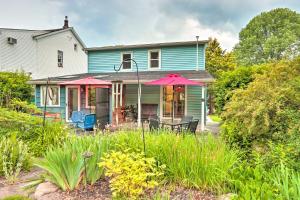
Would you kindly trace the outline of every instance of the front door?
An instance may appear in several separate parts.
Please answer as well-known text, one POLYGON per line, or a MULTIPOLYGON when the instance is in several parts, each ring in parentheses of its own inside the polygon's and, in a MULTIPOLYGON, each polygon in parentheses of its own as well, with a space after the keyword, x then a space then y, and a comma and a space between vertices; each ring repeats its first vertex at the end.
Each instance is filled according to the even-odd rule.
POLYGON ((80 109, 80 104, 79 87, 67 87, 67 103, 66 116, 66 120, 69 121, 70 121, 71 116, 73 111, 79 111, 80 109))
POLYGON ((109 89, 105 88, 97 88, 96 91, 96 115, 99 127, 99 128, 104 129, 106 124, 109 123, 109 89))

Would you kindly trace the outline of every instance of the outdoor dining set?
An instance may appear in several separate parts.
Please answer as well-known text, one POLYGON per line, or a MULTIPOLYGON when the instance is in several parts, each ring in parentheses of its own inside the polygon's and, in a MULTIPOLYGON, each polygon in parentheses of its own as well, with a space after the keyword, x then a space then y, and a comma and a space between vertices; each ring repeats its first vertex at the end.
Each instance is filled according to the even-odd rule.
POLYGON ((177 133, 191 133, 195 134, 196 132, 199 121, 199 119, 197 119, 193 120, 193 116, 183 116, 179 122, 174 122, 172 119, 172 122, 161 121, 158 116, 153 116, 149 117, 149 130, 152 131, 157 131, 161 129, 169 129, 174 132, 177 133))

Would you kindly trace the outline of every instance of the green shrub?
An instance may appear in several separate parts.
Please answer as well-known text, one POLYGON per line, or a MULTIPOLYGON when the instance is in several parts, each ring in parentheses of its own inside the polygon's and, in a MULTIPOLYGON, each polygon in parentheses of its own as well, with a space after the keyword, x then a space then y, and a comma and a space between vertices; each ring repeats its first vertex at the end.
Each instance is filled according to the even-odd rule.
POLYGON ((232 171, 231 177, 232 185, 232 191, 237 194, 237 197, 233 199, 241 199, 245 200, 252 199, 264 199, 266 200, 271 199, 275 199, 275 194, 276 190, 271 183, 268 178, 269 174, 260 164, 258 164, 254 167, 250 165, 246 162, 244 162, 232 171))
POLYGON ((29 159, 30 157, 28 153, 28 146, 21 141, 18 141, 15 136, 12 135, 11 137, 7 138, 2 138, 2 140, 0 143, 0 174, 4 175, 6 179, 10 182, 14 182, 22 169, 28 170, 30 166, 30 161, 29 159))
MULTIPOLYGON (((228 172, 233 169, 235 164, 239 161, 238 156, 238 152, 229 148, 221 139, 211 135, 198 137, 196 139, 194 135, 178 136, 174 134, 169 134, 162 131, 158 134, 146 134, 146 157, 154 157, 158 162, 166 165, 165 176, 167 180, 188 187, 195 187, 200 189, 218 192, 222 192, 226 190, 226 184, 230 177, 228 172)), ((143 149, 141 134, 133 131, 127 131, 111 137, 114 142, 115 146, 110 148, 121 150, 128 148, 139 151, 143 149)))
POLYGON ((33 104, 28 103, 27 101, 23 101, 18 99, 12 99, 9 104, 8 107, 13 110, 20 112, 22 112, 32 114, 40 114, 43 112, 39 109, 33 104))
POLYGON ((102 160, 98 165, 105 168, 105 175, 110 178, 110 186, 112 193, 114 197, 125 197, 131 199, 136 199, 144 194, 145 190, 154 188, 154 187, 159 185, 159 180, 163 173, 164 165, 160 166, 156 166, 156 162, 154 158, 146 158, 143 153, 138 153, 126 151, 125 152, 113 151, 102 156, 102 160))
POLYGON ((224 123, 222 130, 223 137, 231 144, 239 146, 243 148, 245 147, 254 149, 258 146, 266 146, 269 140, 276 143, 284 143, 292 138, 299 137, 300 129, 299 123, 300 119, 300 58, 292 62, 281 62, 269 65, 268 70, 263 74, 258 76, 253 82, 248 85, 247 89, 236 90, 230 101, 226 106, 226 112, 223 113, 224 123))
POLYGON ((101 139, 100 137, 84 136, 86 137, 72 137, 67 140, 61 147, 55 147, 50 149, 45 153, 45 157, 41 159, 35 159, 34 164, 39 167, 46 171, 46 179, 47 179, 65 191, 68 190, 73 190, 78 187, 81 182, 87 178, 88 183, 93 184, 98 180, 103 173, 103 169, 99 169, 97 165, 100 161, 101 157, 105 151, 107 153, 108 143, 105 138, 101 139), (83 154, 86 152, 91 152, 93 153, 92 157, 86 160, 87 168, 87 174, 85 174, 84 158, 83 154))
POLYGON ((66 138, 68 134, 68 130, 66 129, 64 124, 60 122, 55 122, 47 120, 44 128, 43 125, 43 119, 37 116, 33 116, 29 114, 10 110, 5 108, 0 108, 0 137, 3 136, 10 137, 8 136, 12 133, 16 134, 17 138, 23 141, 28 145, 29 152, 36 156, 41 156, 47 149, 53 145, 61 145, 66 138))
POLYGON ((232 186, 231 190, 237 194, 237 197, 233 199, 286 199, 298 199, 300 195, 300 173, 288 168, 282 164, 278 166, 270 168, 265 168, 263 163, 256 163, 253 167, 247 162, 243 162, 239 167, 232 171, 232 186))
POLYGON ((0 106, 4 106, 5 107, 9 106, 11 100, 14 99, 21 99, 19 100, 30 102, 32 98, 33 88, 32 86, 27 83, 30 79, 30 76, 22 72, 0 72, 0 106))

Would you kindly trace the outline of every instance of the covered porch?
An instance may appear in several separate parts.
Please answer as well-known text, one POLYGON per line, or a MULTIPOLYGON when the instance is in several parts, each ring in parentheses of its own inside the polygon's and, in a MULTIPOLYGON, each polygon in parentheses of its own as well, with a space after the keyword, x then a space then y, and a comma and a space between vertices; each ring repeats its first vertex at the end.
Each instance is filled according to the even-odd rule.
MULTIPOLYGON (((58 105, 47 105, 47 111, 51 111, 60 112, 67 122, 69 121, 73 111, 81 111, 87 113, 92 113, 96 114, 97 121, 102 127, 107 124, 113 124, 117 125, 129 122, 136 122, 140 125, 142 120, 146 120, 151 116, 155 115, 164 120, 171 120, 173 105, 174 105, 174 118, 177 120, 187 115, 191 116, 195 119, 199 119, 203 126, 206 120, 206 86, 188 86, 184 85, 170 86, 149 86, 144 83, 158 79, 172 73, 178 73, 184 77, 194 81, 203 82, 207 84, 213 80, 210 74, 202 70, 197 71, 193 70, 187 70, 183 71, 140 71, 141 99, 140 103, 138 100, 138 88, 136 72, 130 72, 92 73, 72 75, 51 78, 48 84, 56 88, 60 95, 56 95, 58 100, 58 105), (110 88, 100 88, 96 86, 82 85, 60 85, 61 82, 70 81, 81 79, 87 77, 93 77, 96 79, 112 82, 110 88), (173 98, 175 103, 172 104, 173 98)), ((33 80, 31 83, 37 85, 36 98, 36 105, 42 108, 42 95, 47 79, 33 80)))

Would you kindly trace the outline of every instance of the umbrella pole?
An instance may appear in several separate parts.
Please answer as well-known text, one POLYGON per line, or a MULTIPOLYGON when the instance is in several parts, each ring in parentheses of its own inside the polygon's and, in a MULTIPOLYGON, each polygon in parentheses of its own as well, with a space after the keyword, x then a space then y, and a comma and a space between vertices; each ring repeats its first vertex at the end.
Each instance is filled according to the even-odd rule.
POLYGON ((89 92, 89 109, 91 115, 91 86, 89 84, 89 90, 88 88, 89 92))
POLYGON ((44 105, 43 120, 43 127, 45 127, 46 113, 47 103, 48 89, 50 78, 48 77, 46 84, 46 89, 45 94, 44 105))
POLYGON ((173 93, 172 102, 172 124, 174 121, 174 104, 175 106, 174 97, 175 96, 174 93, 175 93, 174 86, 173 87, 173 91, 172 95, 173 93))

